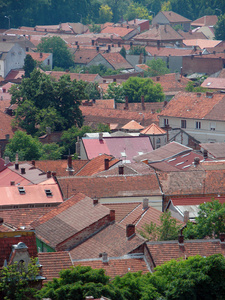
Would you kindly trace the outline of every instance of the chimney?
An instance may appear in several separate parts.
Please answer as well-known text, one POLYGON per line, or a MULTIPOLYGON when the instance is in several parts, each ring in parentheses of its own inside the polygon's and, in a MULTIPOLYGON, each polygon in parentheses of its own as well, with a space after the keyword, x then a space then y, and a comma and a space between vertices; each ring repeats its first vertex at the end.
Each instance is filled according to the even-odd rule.
POLYGON ((21 174, 24 174, 22 175, 26 174, 25 168, 21 168, 21 174))
POLYGON ((124 167, 125 166, 121 165, 118 167, 119 175, 124 175, 124 167))
POLYGON ((143 208, 141 209, 146 210, 148 207, 148 200, 149 202, 148 198, 144 198, 143 201, 143 208))
POLYGON ((95 197, 93 199, 93 206, 97 205, 98 203, 98 199, 99 198, 95 197))
POLYGON ((183 68, 181 66, 180 71, 180 76, 182 79, 183 73, 183 68))
POLYGON ((79 48, 80 48, 78 44, 77 45, 77 50, 79 50, 79 48))
POLYGON ((179 235, 178 240, 179 247, 180 246, 184 246, 184 236, 183 235, 179 235))
POLYGON ((108 263, 109 258, 108 260, 108 254, 105 252, 103 252, 102 255, 102 262, 104 263, 108 263))
POLYGON ((109 46, 108 44, 108 52, 110 52, 111 48, 110 44, 109 46))
POLYGON ((95 41, 93 39, 92 42, 92 46, 94 46, 95 41))
POLYGON ((206 97, 209 98, 213 98, 213 93, 211 92, 206 92, 206 97))
POLYGON ((52 176, 55 177, 56 176, 56 172, 54 172, 56 171, 52 172, 52 176))
POLYGON ((70 171, 75 171, 73 170, 72 161, 72 155, 68 155, 67 165, 67 169, 65 170, 70 171))
POLYGON ((129 240, 135 233, 135 225, 133 224, 127 224, 126 227, 126 236, 129 240))
POLYGON ((15 186, 15 181, 10 181, 10 185, 13 186, 15 186))
POLYGON ((5 164, 6 166, 9 162, 9 157, 7 156, 5 156, 5 164))
POLYGON ((200 158, 199 157, 195 157, 194 160, 194 165, 196 168, 197 164, 198 166, 200 162, 200 158))
POLYGON ((116 221, 115 220, 115 210, 110 210, 110 222, 116 221))
POLYGON ((145 106, 144 97, 142 94, 141 98, 142 110, 145 110, 145 106))
POLYGON ((119 41, 118 43, 118 47, 121 47, 121 43, 119 41))
POLYGON ((99 46, 96 46, 96 51, 99 52, 99 46))
POLYGON ((128 96, 125 96, 125 109, 129 110, 127 109, 129 108, 128 101, 128 96))
POLYGON ((75 45, 78 45, 78 41, 75 41, 75 45))
POLYGON ((105 170, 108 170, 109 168, 109 159, 106 158, 104 161, 105 166, 105 170))
POLYGON ((129 25, 127 25, 127 29, 129 29, 129 25))
POLYGON ((225 244, 225 233, 220 233, 219 239, 220 237, 220 242, 221 244, 225 244))
POLYGON ((35 167, 35 160, 32 160, 31 162, 34 167, 35 167))
POLYGON ((99 141, 103 141, 103 133, 101 131, 99 134, 99 141))
POLYGON ((113 78, 113 82, 116 82, 116 78, 113 78))
POLYGON ((0 218, 0 224, 1 226, 4 222, 3 218, 0 218))
POLYGON ((207 159, 208 157, 208 152, 205 148, 203 151, 203 155, 204 159, 207 159))
POLYGON ((201 92, 197 92, 197 97, 201 97, 201 92))
POLYGON ((156 79, 156 81, 160 81, 160 76, 157 76, 156 79))
POLYGON ((189 211, 184 211, 184 223, 186 223, 186 225, 189 220, 189 211))
POLYGON ((40 58, 44 57, 43 56, 42 52, 40 52, 40 58))
POLYGON ((166 106, 168 102, 165 100, 163 106, 163 107, 167 107, 166 106))
POLYGON ((15 163, 15 170, 19 170, 19 164, 17 163, 15 163))
POLYGON ((47 178, 51 178, 51 171, 47 171, 47 178))

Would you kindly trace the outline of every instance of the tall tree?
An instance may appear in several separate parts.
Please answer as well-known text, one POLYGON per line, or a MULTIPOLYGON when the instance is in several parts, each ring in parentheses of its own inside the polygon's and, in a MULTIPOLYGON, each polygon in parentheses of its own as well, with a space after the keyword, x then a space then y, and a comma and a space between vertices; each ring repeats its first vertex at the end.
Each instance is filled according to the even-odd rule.
POLYGON ((36 61, 30 56, 32 55, 27 54, 24 61, 24 65, 25 77, 30 77, 31 72, 32 73, 36 66, 36 61))
POLYGON ((215 27, 215 39, 218 40, 225 40, 225 14, 221 16, 219 16, 218 21, 215 27))

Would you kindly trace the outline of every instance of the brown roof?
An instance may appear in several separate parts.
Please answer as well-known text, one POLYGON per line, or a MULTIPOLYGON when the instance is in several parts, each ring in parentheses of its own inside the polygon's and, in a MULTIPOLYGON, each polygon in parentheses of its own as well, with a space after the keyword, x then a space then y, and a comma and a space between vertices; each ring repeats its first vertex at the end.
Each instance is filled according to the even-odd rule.
POLYGON ((32 223, 31 227, 35 228, 35 231, 38 237, 46 242, 50 247, 55 248, 59 244, 63 242, 71 237, 109 214, 110 210, 100 204, 93 205, 93 200, 83 194, 79 193, 67 200, 57 207, 53 209, 45 215, 32 223))
POLYGON ((183 23, 188 22, 188 23, 192 21, 172 11, 162 11, 159 13, 161 13, 168 19, 170 23, 183 23))
POLYGON ((163 47, 146 46, 145 49, 145 50, 153 56, 155 55, 158 56, 183 56, 190 55, 195 53, 194 49, 179 48, 163 47))
POLYGON ((225 120, 224 107, 225 109, 225 96, 222 94, 213 94, 213 96, 207 96, 207 94, 201 93, 180 92, 173 98, 161 112, 159 115, 162 116, 166 116, 182 118, 201 119, 221 120, 225 120))
POLYGON ((89 259, 99 257, 99 254, 105 252, 107 253, 109 257, 117 257, 122 256, 128 254, 135 249, 142 245, 145 241, 145 239, 136 234, 127 240, 126 233, 126 228, 121 225, 115 223, 108 226, 76 247, 70 251, 71 258, 74 260, 81 259, 89 259))
POLYGON ((102 29, 101 33, 107 33, 112 34, 112 33, 117 35, 121 37, 125 37, 125 36, 130 33, 135 29, 133 28, 122 27, 116 26, 108 26, 103 29, 102 29))
POLYGON ((148 266, 147 266, 145 261, 143 255, 138 258, 134 256, 130 255, 127 256, 115 258, 115 257, 109 259, 107 263, 103 263, 101 258, 96 260, 77 260, 73 262, 73 265, 76 266, 80 265, 83 266, 89 266, 93 269, 104 269, 106 273, 106 275, 112 277, 110 278, 115 278, 115 276, 123 276, 127 273, 130 272, 136 272, 140 271, 144 274, 149 272, 148 266))
MULTIPOLYGON (((68 171, 66 170, 68 166, 68 160, 37 160, 39 161, 35 161, 35 166, 44 172, 50 171, 55 172, 56 172, 56 176, 69 176, 68 171)), ((88 160, 72 160, 72 165, 74 170, 74 174, 76 173, 88 163, 88 160)))
POLYGON ((69 75, 71 80, 71 81, 76 80, 81 80, 91 82, 93 82, 99 78, 97 77, 102 78, 97 74, 75 73, 66 72, 62 71, 47 71, 46 73, 52 77, 58 80, 59 80, 61 76, 65 75, 69 75))
POLYGON ((184 91, 185 91, 187 85, 190 80, 185 77, 182 76, 178 73, 169 73, 171 74, 167 74, 155 77, 151 77, 152 80, 157 83, 161 84, 163 91, 165 94, 169 92, 174 92, 175 95, 177 93, 175 92, 184 91))
POLYGON ((177 259, 181 258, 185 259, 191 256, 199 255, 203 256, 207 256, 219 253, 225 254, 225 248, 223 244, 221 244, 219 240, 192 240, 188 241, 184 241, 184 246, 179 246, 178 241, 156 242, 147 242, 147 246, 152 256, 154 262, 156 266, 160 265, 172 259, 177 259))
POLYGON ((213 156, 213 157, 218 159, 225 158, 225 143, 202 143, 200 144, 201 148, 202 148, 208 151, 209 154, 213 156))
MULTIPOLYGON (((140 174, 144 175, 150 174, 154 172, 147 164, 140 162, 141 163, 133 162, 129 163, 123 163, 124 171, 124 175, 140 174)), ((110 175, 114 175, 114 176, 119 174, 119 166, 121 166, 121 164, 119 163, 115 165, 108 170, 104 171, 102 171, 99 175, 109 176, 110 175)))
POLYGON ((218 90, 219 89, 224 90, 225 88, 225 78, 217 78, 213 77, 209 77, 205 79, 201 85, 201 87, 202 87, 210 89, 214 89, 218 90))
POLYGON ((42 266, 42 276, 46 277, 46 280, 43 281, 46 282, 50 281, 54 278, 59 278, 59 272, 62 270, 71 268, 73 266, 69 253, 66 251, 62 252, 54 252, 38 253, 38 256, 39 262, 42 266))
POLYGON ((87 50, 81 49, 83 50, 77 50, 74 54, 74 62, 77 64, 87 64, 94 58, 98 55, 99 55, 100 52, 99 52, 95 50, 87 50))
POLYGON ((52 54, 51 53, 47 53, 31 52, 26 52, 26 54, 31 56, 33 59, 39 62, 42 62, 48 58, 50 58, 48 57, 52 54))
POLYGON ((115 70, 122 69, 133 69, 133 67, 120 53, 114 52, 116 53, 101 53, 101 54, 115 70))
POLYGON ((90 176, 96 174, 105 170, 105 159, 108 159, 109 161, 109 168, 113 166, 115 164, 119 162, 119 159, 117 159, 110 155, 104 154, 94 158, 87 163, 77 174, 76 172, 76 176, 90 176))
POLYGON ((184 40, 197 39, 207 39, 207 38, 204 34, 203 32, 197 32, 199 31, 194 32, 190 30, 191 31, 186 32, 181 30, 178 30, 178 33, 182 36, 184 40))
POLYGON ((11 123, 13 119, 13 118, 6 114, 1 111, 0 112, 0 139, 4 139, 4 140, 6 139, 5 135, 8 134, 9 134, 9 138, 12 138, 14 134, 14 131, 12 129, 11 123))
MULTIPOLYGON (((220 40, 216 40, 200 39, 194 39, 190 38, 192 39, 187 39, 183 40, 183 44, 186 46, 197 46, 201 49, 214 47, 219 45, 221 42, 220 40)), ((203 57, 209 57, 208 54, 203 57)))
POLYGON ((152 174, 144 175, 137 174, 133 175, 102 176, 90 177, 77 177, 58 178, 58 181, 61 188, 65 197, 67 198, 74 194, 78 192, 84 193, 90 197, 104 198, 105 197, 128 197, 157 195, 161 195, 159 188, 158 182, 155 174, 153 172, 152 174))
POLYGON ((191 23, 191 26, 197 27, 208 26, 215 26, 218 20, 218 17, 215 15, 207 15, 197 19, 191 23))
POLYGON ((147 41, 182 41, 183 39, 183 37, 178 33, 169 25, 159 25, 157 24, 150 28, 149 30, 134 37, 134 40, 147 41))
POLYGON ((133 202, 135 203, 108 203, 102 204, 111 210, 115 210, 115 221, 118 222, 119 222, 124 218, 132 211, 138 206, 141 204, 139 203, 133 202))
POLYGON ((133 120, 132 120, 126 124, 122 127, 122 129, 131 130, 137 130, 139 131, 144 128, 144 127, 137 122, 133 120))
MULTIPOLYGON (((140 111, 143 112, 142 104, 140 103, 129 103, 128 106, 128 110, 127 110, 124 112, 124 108, 125 104, 123 103, 116 103, 116 108, 117 110, 121 110, 125 113, 123 114, 127 114, 129 112, 137 112, 139 113, 140 111)), ((163 102, 145 102, 145 112, 153 114, 153 112, 160 110, 165 106, 165 103, 163 102)))

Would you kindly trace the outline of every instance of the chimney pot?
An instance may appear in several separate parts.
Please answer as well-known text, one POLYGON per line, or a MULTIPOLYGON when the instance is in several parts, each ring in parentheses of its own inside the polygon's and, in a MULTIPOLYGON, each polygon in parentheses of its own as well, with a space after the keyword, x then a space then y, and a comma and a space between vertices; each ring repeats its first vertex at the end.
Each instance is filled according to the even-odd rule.
POLYGON ((184 211, 184 223, 187 223, 189 220, 189 211, 184 211))
POLYGON ((109 159, 106 158, 104 161, 105 165, 105 170, 108 170, 109 168, 109 159))
POLYGON ((160 76, 157 76, 156 79, 156 81, 160 81, 160 76))
POLYGON ((93 197, 93 204, 94 206, 98 204, 98 200, 96 196, 94 199, 93 197))
POLYGON ((10 181, 10 185, 13 186, 15 186, 15 181, 10 181))
POLYGON ((44 57, 43 56, 43 53, 41 51, 40 53, 40 58, 44 57))
POLYGON ((7 156, 5 156, 5 165, 9 164, 9 157, 7 156))
POLYGON ((127 224, 126 227, 126 236, 128 239, 132 237, 135 233, 135 225, 133 224, 127 224))
POLYGON ((99 141, 103 141, 103 133, 101 131, 99 134, 99 141))
POLYGON ((25 168, 21 168, 21 174, 26 174, 25 168))
POLYGON ((194 160, 194 166, 200 165, 199 164, 200 162, 200 158, 199 157, 195 157, 194 160))
POLYGON ((54 172, 56 171, 52 172, 52 176, 55 177, 56 176, 56 172, 54 172))
POLYGON ((19 170, 19 164, 17 163, 15 163, 15 170, 19 170))
POLYGON ((205 148, 203 151, 203 155, 204 159, 207 159, 208 157, 208 152, 205 148))
POLYGON ((108 263, 108 254, 105 252, 103 252, 102 255, 102 262, 104 263, 108 263))
POLYGON ((31 162, 34 167, 35 165, 35 160, 31 160, 33 161, 31 162))

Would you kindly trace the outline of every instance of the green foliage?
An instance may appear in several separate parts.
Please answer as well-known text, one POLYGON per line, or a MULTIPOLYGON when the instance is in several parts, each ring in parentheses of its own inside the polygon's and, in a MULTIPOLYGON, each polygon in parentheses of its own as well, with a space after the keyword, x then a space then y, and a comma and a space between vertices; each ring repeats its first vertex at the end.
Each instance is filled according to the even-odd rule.
POLYGON ((28 135, 24 132, 20 131, 16 131, 12 139, 10 139, 8 144, 6 146, 4 154, 5 156, 9 156, 11 161, 14 161, 15 159, 16 152, 18 152, 20 161, 21 160, 36 160, 40 159, 42 152, 42 145, 38 140, 37 138, 34 138, 30 135, 28 135))
POLYGON ((165 1, 161 3, 161 11, 170 11, 171 9, 171 5, 170 1, 165 1))
POLYGON ((195 224, 188 222, 186 227, 183 232, 185 238, 189 238, 194 239, 192 238, 202 239, 206 237, 217 238, 219 238, 220 233, 224 233, 225 231, 225 204, 221 204, 218 200, 214 200, 211 202, 207 202, 200 205, 199 208, 198 216, 195 220, 195 224))
POLYGON ((116 102, 124 102, 125 91, 124 90, 123 85, 119 84, 118 84, 115 82, 111 83, 108 86, 107 92, 104 95, 104 99, 115 99, 116 102))
POLYGON ((53 68, 56 67, 60 67, 66 69, 67 69, 75 64, 74 63, 72 55, 66 44, 61 38, 57 36, 52 36, 54 37, 43 38, 41 39, 41 43, 39 43, 37 47, 38 51, 48 53, 53 53, 53 68))
POLYGON ((27 54, 24 61, 24 66, 23 68, 25 72, 25 77, 30 77, 31 72, 32 73, 36 66, 36 61, 30 56, 32 55, 27 54))
POLYGON ((124 18, 128 20, 132 20, 137 18, 142 19, 147 19, 151 20, 152 18, 152 17, 149 13, 147 8, 140 4, 134 3, 136 2, 131 2, 131 3, 128 7, 125 15, 124 18))
POLYGON ((215 27, 215 39, 218 40, 225 40, 225 14, 221 15, 223 16, 219 16, 218 21, 215 27))
POLYGON ((124 94, 128 97, 128 101, 131 102, 141 102, 141 96, 144 95, 145 97, 145 102, 159 102, 164 100, 164 94, 162 88, 160 84, 154 84, 152 80, 149 78, 131 77, 125 82, 123 82, 124 94))
POLYGON ((160 217, 160 223, 161 223, 158 227, 156 224, 152 222, 150 224, 146 224, 141 228, 143 228, 140 232, 140 234, 144 237, 149 240, 161 241, 172 240, 176 240, 182 227, 177 221, 176 219, 171 217, 171 213, 169 212, 164 212, 160 217))
POLYGON ((167 67, 165 62, 161 59, 156 59, 158 60, 149 60, 145 63, 149 66, 148 71, 145 72, 144 76, 152 77, 156 76, 163 75, 170 73, 170 71, 167 67))
POLYGON ((63 154, 65 150, 64 147, 60 147, 58 144, 54 143, 49 143, 51 144, 44 144, 42 147, 42 154, 40 160, 57 160, 61 159, 63 154))
POLYGON ((109 277, 105 275, 105 271, 103 269, 95 270, 91 269, 91 267, 78 266, 73 268, 61 271, 60 274, 60 278, 47 283, 42 289, 39 293, 39 299, 46 298, 51 298, 52 300, 59 299, 63 299, 68 300, 72 299, 77 300, 83 300, 86 296, 91 295, 95 298, 99 298, 103 295, 113 300, 123 300, 122 296, 118 288, 114 287, 109 281, 109 277))
POLYGON ((106 4, 107 5, 101 5, 100 9, 99 10, 99 22, 103 24, 107 22, 111 22, 113 15, 111 8, 106 4))
POLYGON ((126 50, 123 45, 120 51, 120 53, 126 60, 126 50))
POLYGON ((97 126, 96 132, 110 132, 110 128, 108 124, 106 124, 98 123, 97 126))
POLYGON ((88 99, 99 99, 100 97, 100 92, 99 87, 97 82, 87 82, 84 91, 87 96, 88 99))
POLYGON ((96 33, 100 33, 101 31, 101 25, 93 24, 92 23, 89 27, 90 32, 96 33))
POLYGON ((147 53, 145 49, 145 47, 139 45, 137 46, 132 46, 129 51, 129 54, 132 55, 141 55, 139 54, 147 55, 147 53))
POLYGON ((0 272, 0 296, 5 297, 0 299, 11 300, 20 300, 33 299, 37 291, 36 289, 31 287, 31 282, 36 282, 36 276, 39 275, 39 270, 36 259, 34 259, 26 267, 24 263, 19 265, 15 263, 6 267, 3 267, 0 272))
POLYGON ((189 92, 205 92, 209 90, 207 89, 202 87, 195 83, 191 81, 189 82, 188 83, 185 89, 185 90, 189 92))
POLYGON ((30 78, 23 78, 21 85, 13 85, 10 91, 12 95, 11 103, 17 103, 18 107, 15 113, 15 125, 25 129, 28 133, 33 135, 37 133, 39 135, 45 133, 46 127, 50 127, 52 131, 58 131, 65 130, 76 124, 81 127, 83 120, 81 111, 79 107, 80 103, 80 99, 85 99, 86 96, 84 91, 87 84, 82 81, 71 81, 69 75, 64 75, 57 81, 52 80, 51 77, 35 69, 31 74, 30 78))

